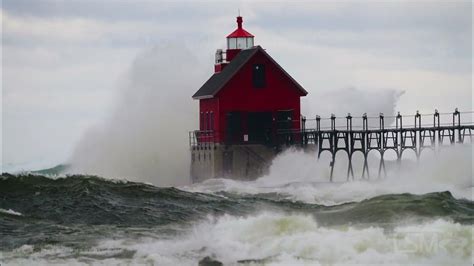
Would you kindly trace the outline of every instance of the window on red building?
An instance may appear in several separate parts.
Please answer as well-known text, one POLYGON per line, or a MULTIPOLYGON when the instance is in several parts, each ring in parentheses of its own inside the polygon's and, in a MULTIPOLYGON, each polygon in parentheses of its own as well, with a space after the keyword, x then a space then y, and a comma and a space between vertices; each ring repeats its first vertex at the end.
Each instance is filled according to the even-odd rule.
POLYGON ((204 114, 202 111, 200 114, 200 130, 205 130, 204 125, 204 114))
POLYGON ((210 126, 209 130, 214 130, 214 113, 212 112, 210 112, 210 123, 209 121, 210 126))
POLYGON ((252 78, 254 88, 264 88, 266 85, 265 69, 265 65, 261 64, 255 64, 253 65, 252 78))

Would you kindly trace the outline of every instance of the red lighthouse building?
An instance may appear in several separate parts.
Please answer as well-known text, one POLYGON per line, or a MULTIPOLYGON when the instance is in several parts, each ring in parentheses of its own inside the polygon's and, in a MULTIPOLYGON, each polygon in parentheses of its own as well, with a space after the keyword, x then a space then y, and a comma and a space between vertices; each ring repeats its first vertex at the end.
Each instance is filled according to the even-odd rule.
POLYGON ((274 156, 277 139, 277 133, 281 130, 300 130, 300 98, 308 93, 260 46, 254 46, 254 36, 242 28, 243 19, 239 16, 237 20, 237 29, 227 36, 227 48, 225 52, 220 49, 216 51, 215 66, 215 72, 192 97, 199 100, 199 130, 192 133, 192 161, 191 172, 194 180, 198 180, 222 176, 251 179, 262 172, 274 156))

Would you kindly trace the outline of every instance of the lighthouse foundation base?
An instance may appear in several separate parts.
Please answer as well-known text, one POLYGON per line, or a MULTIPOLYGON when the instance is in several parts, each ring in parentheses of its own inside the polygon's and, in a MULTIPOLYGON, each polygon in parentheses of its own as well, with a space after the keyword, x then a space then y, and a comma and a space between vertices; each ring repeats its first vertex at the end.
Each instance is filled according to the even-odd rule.
POLYGON ((237 145, 227 145, 213 144, 208 146, 196 146, 191 148, 191 178, 193 183, 202 181, 213 178, 225 178, 241 180, 253 180, 267 173, 272 160, 274 159, 277 153, 275 148, 257 144, 237 145))

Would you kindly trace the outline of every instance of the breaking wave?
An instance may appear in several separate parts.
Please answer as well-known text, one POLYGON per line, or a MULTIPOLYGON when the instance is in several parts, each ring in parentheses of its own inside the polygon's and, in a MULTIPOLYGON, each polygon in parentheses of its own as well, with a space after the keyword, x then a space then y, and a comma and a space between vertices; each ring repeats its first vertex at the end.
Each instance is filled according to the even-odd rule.
POLYGON ((206 257, 230 265, 283 265, 299 263, 322 264, 355 263, 380 263, 384 262, 426 264, 450 262, 459 265, 470 262, 472 250, 472 225, 474 221, 474 202, 466 199, 456 198, 448 191, 428 193, 418 195, 406 193, 380 195, 361 200, 329 205, 299 201, 277 191, 262 193, 245 194, 228 191, 219 191, 211 193, 191 192, 176 188, 160 188, 141 183, 111 180, 90 176, 72 176, 54 179, 33 175, 15 176, 4 174, 0 180, 0 209, 9 211, 0 211, 0 261, 10 264, 28 264, 32 262, 43 264, 57 263, 66 264, 106 264, 129 263, 134 264, 153 263, 163 265, 195 265, 206 257))

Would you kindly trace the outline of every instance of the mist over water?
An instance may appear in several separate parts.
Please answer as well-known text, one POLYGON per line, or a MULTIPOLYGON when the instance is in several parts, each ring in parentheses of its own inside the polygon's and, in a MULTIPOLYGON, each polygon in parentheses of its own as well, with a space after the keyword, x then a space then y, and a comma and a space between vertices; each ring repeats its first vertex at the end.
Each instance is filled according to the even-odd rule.
MULTIPOLYGON (((344 118, 349 113, 355 117, 360 117, 365 113, 369 116, 377 116, 381 113, 387 116, 395 115, 398 100, 405 93, 401 90, 393 89, 386 89, 382 88, 369 90, 352 87, 335 89, 319 88, 315 86, 317 88, 309 88, 309 92, 307 96, 302 98, 302 109, 303 115, 306 115, 308 119, 312 118, 316 115, 326 118, 333 114, 340 118, 344 118)), ((395 120, 387 118, 386 123, 388 126, 395 120)), ((345 125, 345 121, 341 125, 345 125)))
POLYGON ((123 178, 145 182, 150 182, 160 186, 165 186, 185 184, 189 182, 189 166, 188 131, 196 129, 198 107, 197 103, 190 98, 199 85, 207 79, 202 66, 194 56, 184 45, 174 44, 164 45, 143 51, 137 56, 125 77, 119 91, 119 98, 111 116, 105 123, 89 130, 78 144, 72 158, 72 173, 84 173, 113 178, 123 178))
POLYGON ((472 170, 473 160, 471 145, 461 145, 456 147, 444 148, 440 153, 422 154, 419 164, 409 159, 402 161, 400 169, 394 161, 386 161, 387 167, 387 176, 378 177, 378 158, 375 156, 369 159, 369 171, 371 175, 371 179, 361 179, 362 167, 362 161, 354 162, 355 172, 355 178, 347 181, 347 159, 342 158, 345 154, 337 157, 334 172, 334 182, 330 184, 330 158, 322 156, 318 161, 316 153, 290 149, 279 155, 273 162, 270 169, 270 173, 254 181, 245 182, 223 179, 208 180, 203 183, 185 187, 186 190, 197 192, 215 193, 222 191, 244 194, 278 193, 281 197, 291 200, 327 205, 335 205, 349 202, 365 200, 379 195, 405 193, 420 194, 433 192, 450 191, 454 197, 472 200, 473 186, 473 174, 472 170))

